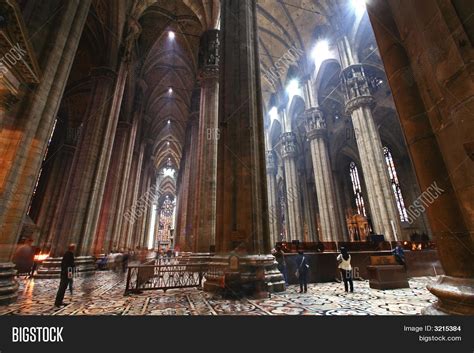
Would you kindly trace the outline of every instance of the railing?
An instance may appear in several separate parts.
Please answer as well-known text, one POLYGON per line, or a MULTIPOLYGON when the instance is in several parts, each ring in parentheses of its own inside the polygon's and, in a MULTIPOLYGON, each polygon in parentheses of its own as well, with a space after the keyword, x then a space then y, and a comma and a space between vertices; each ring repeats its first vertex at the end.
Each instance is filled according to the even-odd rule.
POLYGON ((203 278, 207 270, 207 265, 200 263, 181 263, 178 261, 164 262, 166 263, 156 261, 155 264, 151 264, 133 265, 128 267, 127 280, 126 284, 125 295, 133 292, 138 293, 145 290, 164 290, 180 288, 184 288, 201 287, 203 278))

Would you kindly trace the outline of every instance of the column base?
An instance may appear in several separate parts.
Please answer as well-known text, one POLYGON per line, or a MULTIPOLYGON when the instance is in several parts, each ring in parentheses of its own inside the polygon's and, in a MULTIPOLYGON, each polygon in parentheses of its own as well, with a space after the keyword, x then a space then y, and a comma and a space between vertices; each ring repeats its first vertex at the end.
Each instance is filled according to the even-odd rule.
POLYGON ((272 292, 281 292, 285 291, 285 285, 283 277, 277 268, 277 264, 273 255, 246 255, 240 256, 233 254, 225 254, 221 255, 216 255, 210 260, 208 272, 205 277, 204 291, 220 294, 226 297, 240 298, 243 297, 250 297, 258 299, 268 298, 272 292))
MULTIPOLYGON (((61 264, 62 258, 47 258, 39 267, 34 277, 37 278, 46 278, 44 279, 53 278, 59 278, 61 270, 61 264)), ((76 275, 90 275, 94 274, 97 266, 96 265, 95 258, 91 256, 79 256, 75 258, 76 271, 76 275)))
POLYGON ((6 305, 16 301, 18 295, 17 292, 19 285, 15 278, 17 272, 13 263, 0 263, 0 305, 6 305))
POLYGON ((437 283, 432 285, 427 286, 428 290, 438 298, 437 302, 422 310, 422 315, 474 315, 474 278, 462 278, 446 276, 441 276, 437 283))

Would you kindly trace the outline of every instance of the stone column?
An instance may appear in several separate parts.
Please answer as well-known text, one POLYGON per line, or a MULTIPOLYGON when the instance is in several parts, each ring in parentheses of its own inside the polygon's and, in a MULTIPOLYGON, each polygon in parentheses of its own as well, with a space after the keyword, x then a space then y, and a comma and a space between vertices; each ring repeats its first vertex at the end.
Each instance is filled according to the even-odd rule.
POLYGON ((198 188, 197 181, 198 173, 197 146, 198 146, 199 116, 198 112, 192 112, 190 118, 190 136, 191 134, 190 143, 189 170, 189 176, 188 193, 189 191, 188 201, 186 207, 186 219, 185 228, 186 238, 185 242, 187 251, 196 252, 196 244, 198 235, 197 230, 196 217, 197 195, 198 188))
POLYGON ((375 103, 369 88, 369 84, 362 65, 354 61, 349 42, 346 36, 342 35, 338 40, 338 48, 342 66, 341 80, 345 93, 346 113, 351 116, 355 132, 358 149, 361 160, 361 164, 367 188, 367 192, 372 219, 373 228, 375 233, 384 235, 386 240, 396 240, 400 238, 401 234, 399 216, 396 207, 393 192, 390 185, 387 168, 383 155, 381 140, 372 115, 372 109, 375 103))
POLYGON ((129 192, 127 196, 128 198, 128 209, 133 216, 131 219, 127 219, 126 227, 123 227, 120 242, 121 246, 129 249, 134 231, 146 211, 146 205, 141 198, 142 195, 139 195, 140 188, 142 180, 141 178, 143 167, 146 144, 145 142, 140 142, 138 152, 136 155, 137 160, 133 171, 134 173, 130 179, 128 188, 129 192))
POLYGON ((75 151, 75 144, 77 140, 70 135, 76 135, 70 133, 70 128, 67 128, 65 141, 58 149, 54 158, 51 174, 48 176, 46 191, 35 223, 37 224, 41 231, 37 244, 42 249, 51 249, 52 243, 52 237, 54 233, 54 227, 57 222, 57 218, 59 214, 58 205, 65 190, 71 167, 75 151))
POLYGON ((103 152, 104 142, 109 126, 108 103, 113 94, 116 75, 112 70, 105 68, 97 68, 92 71, 92 84, 91 97, 83 125, 83 132, 75 154, 70 176, 60 206, 59 222, 55 230, 54 242, 56 246, 53 253, 60 257, 69 243, 78 243, 78 250, 81 255, 89 255, 84 246, 89 243, 89 238, 93 235, 87 232, 96 226, 90 224, 95 217, 94 213, 97 205, 92 204, 92 197, 96 198, 96 191, 100 169, 99 162, 103 152))
POLYGON ((134 179, 135 173, 136 171, 132 168, 134 152, 134 147, 136 142, 137 136, 138 125, 140 114, 139 112, 135 112, 132 123, 127 134, 126 149, 124 152, 124 157, 121 161, 121 173, 118 182, 118 189, 114 189, 117 194, 117 198, 116 208, 112 218, 113 222, 110 227, 110 232, 108 232, 105 241, 106 247, 110 248, 116 244, 120 243, 120 238, 124 226, 125 227, 131 219, 126 219, 125 212, 127 211, 126 206, 132 207, 126 203, 129 192, 130 179, 134 179))
POLYGON ((288 220, 289 240, 298 240, 303 241, 303 234, 300 191, 298 180, 298 174, 296 166, 297 148, 297 142, 296 135, 292 132, 286 132, 281 135, 282 149, 282 156, 285 174, 286 192, 287 207, 289 219, 288 220))
POLYGON ((307 136, 310 141, 311 154, 313 165, 321 227, 320 232, 320 241, 337 241, 342 239, 335 192, 334 183, 332 176, 332 170, 328 150, 326 121, 322 111, 317 108, 311 108, 304 113, 305 125, 307 136))
POLYGON ((268 290, 284 290, 284 284, 280 273, 276 269, 274 256, 257 254, 269 254, 271 247, 268 219, 267 188, 266 181, 264 127, 260 81, 260 65, 258 53, 257 17, 256 0, 240 0, 221 2, 221 34, 219 98, 219 126, 221 134, 218 145, 216 250, 219 254, 212 258, 211 267, 218 269, 215 273, 207 273, 205 285, 205 290, 219 290, 223 279, 226 288, 230 288, 234 292, 261 297, 268 297, 268 290))
MULTIPOLYGON (((39 70, 22 20, 22 15, 14 2, 5 2, 1 4, 3 16, 8 17, 8 30, 4 32, 16 37, 8 39, 13 43, 18 43, 24 53, 14 70, 9 70, 2 78, 0 103, 6 108, 0 108, 0 116, 2 128, 0 132, 0 152, 2 169, 0 167, 0 192, 2 196, 0 207, 0 276, 2 280, 0 284, 0 303, 8 302, 16 298, 16 284, 12 276, 14 272, 11 260, 42 162, 51 131, 87 16, 91 0, 67 2, 58 21, 54 37, 49 39, 51 46, 44 61, 43 71, 39 77, 39 70), (27 94, 19 90, 14 94, 3 95, 5 80, 19 72, 22 77, 15 78, 16 83, 40 83, 27 94), (10 110, 12 103, 17 100, 19 109, 10 110)), ((10 85, 9 89, 16 91, 16 87, 10 85)))
MULTIPOLYGON (((427 77, 422 67, 411 66, 419 60, 420 42, 416 40, 418 35, 422 35, 417 24, 410 24, 411 15, 416 18, 431 15, 427 13, 421 13, 418 7, 414 12, 410 7, 405 15, 400 14, 401 9, 392 8, 389 1, 375 0, 368 3, 368 10, 393 95, 398 114, 419 184, 422 191, 432 192, 441 195, 425 209, 434 239, 436 243, 440 260, 446 275, 441 277, 437 283, 428 286, 429 290, 438 297, 438 302, 424 309, 424 314, 455 314, 474 315, 474 276, 472 231, 470 232, 461 212, 464 203, 455 192, 461 188, 454 187, 451 178, 454 171, 450 172, 440 141, 449 146, 456 144, 447 134, 441 134, 432 125, 444 123, 437 118, 430 120, 430 114, 440 110, 432 108, 432 104, 426 105, 424 101, 423 85, 437 77, 427 77), (402 26, 404 39, 398 28, 402 26), (432 185, 436 183, 436 191, 432 185)), ((438 43, 431 42, 437 36, 423 41, 422 45, 438 50, 438 43)), ((458 39, 459 35, 445 37, 446 41, 458 39)), ((438 21, 426 21, 425 24, 434 24, 439 30, 438 21)), ((436 11, 437 6, 424 5, 432 11, 436 11)), ((466 179, 468 174, 459 170, 459 175, 466 179)), ((455 170, 469 167, 456 164, 455 170)), ((450 95, 450 99, 455 99, 458 106, 458 98, 450 95)), ((451 58, 455 57, 454 50, 449 54, 451 58)), ((467 70, 467 66, 461 65, 462 71, 467 70)), ((469 90, 464 89, 459 91, 469 94, 469 90)), ((452 128, 452 124, 446 124, 445 128, 452 128)), ((456 155, 457 158, 465 159, 465 156, 456 155)), ((443 60, 443 67, 448 67, 443 60)), ((466 125, 471 120, 465 119, 466 125)), ((428 60, 435 59, 429 55, 428 60)), ((456 74, 457 79, 463 77, 456 74)), ((449 6, 444 9, 446 13, 449 6)))
POLYGON ((313 208, 311 203, 311 199, 313 196, 309 187, 308 182, 307 174, 305 168, 299 171, 301 176, 300 180, 302 180, 301 184, 301 188, 303 201, 303 210, 305 222, 302 224, 307 226, 305 227, 303 226, 303 233, 308 232, 308 237, 303 241, 314 242, 317 236, 317 232, 315 224, 315 213, 313 213, 313 208))
POLYGON ((217 156, 217 144, 219 136, 218 123, 218 106, 219 90, 218 57, 219 42, 218 38, 219 34, 219 30, 209 30, 202 35, 200 46, 199 60, 200 68, 199 78, 201 86, 201 100, 200 104, 198 156, 199 165, 197 183, 198 181, 196 216, 197 221, 196 246, 196 252, 201 253, 209 253, 211 245, 215 245, 216 200, 217 156))
POLYGON ((92 70, 93 89, 91 103, 84 122, 84 132, 75 157, 75 162, 63 202, 64 215, 63 220, 58 229, 58 239, 61 239, 58 245, 59 253, 63 252, 67 242, 77 243, 79 255, 88 255, 92 252, 105 188, 121 105, 135 41, 139 34, 141 29, 138 22, 130 19, 128 23, 128 31, 122 48, 121 59, 116 73, 108 68, 96 68, 92 70))
POLYGON ((268 150, 266 153, 266 161, 267 183, 268 206, 270 233, 271 245, 273 246, 279 241, 278 228, 278 210, 279 206, 277 200, 276 178, 276 174, 277 168, 275 162, 275 157, 272 150, 268 150))
MULTIPOLYGON (((135 235, 129 240, 129 244, 133 245, 138 244, 138 246, 144 246, 148 235, 150 216, 153 203, 157 201, 157 193, 153 192, 150 196, 145 198, 144 203, 144 213, 141 219, 141 222, 137 223, 137 227, 135 230, 135 235)), ((154 185, 154 181, 152 181, 152 171, 153 167, 149 165, 144 170, 142 191, 141 195, 145 195, 152 190, 157 190, 157 186, 154 185)))
POLYGON ((187 220, 187 207, 189 200, 190 169, 189 165, 191 161, 190 161, 191 127, 189 122, 186 130, 186 134, 184 148, 179 170, 178 185, 177 219, 176 234, 176 239, 175 243, 182 251, 186 251, 186 240, 187 232, 186 228, 187 220))

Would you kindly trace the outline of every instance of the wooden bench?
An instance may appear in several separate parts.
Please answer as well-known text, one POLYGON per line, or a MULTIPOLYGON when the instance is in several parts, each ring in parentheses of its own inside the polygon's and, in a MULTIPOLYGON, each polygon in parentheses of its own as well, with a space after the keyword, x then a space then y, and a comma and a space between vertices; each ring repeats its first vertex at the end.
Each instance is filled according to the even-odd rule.
POLYGON ((369 284, 370 288, 379 289, 383 290, 388 289, 409 288, 408 278, 405 267, 402 265, 398 264, 394 255, 387 256, 370 256, 370 264, 367 268, 369 279, 369 284))

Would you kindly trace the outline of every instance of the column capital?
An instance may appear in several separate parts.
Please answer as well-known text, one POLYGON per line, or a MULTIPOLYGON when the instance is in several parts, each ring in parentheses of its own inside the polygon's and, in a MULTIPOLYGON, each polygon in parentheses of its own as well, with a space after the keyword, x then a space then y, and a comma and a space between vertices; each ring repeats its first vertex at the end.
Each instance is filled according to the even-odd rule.
POLYGON ((297 152, 297 139, 295 133, 291 132, 286 132, 281 135, 282 147, 282 157, 285 158, 292 158, 296 156, 297 152))
POLYGON ((219 38, 219 30, 207 30, 201 37, 200 42, 198 62, 199 64, 199 73, 198 77, 201 82, 206 80, 213 79, 217 80, 219 77, 219 49, 220 45, 219 38))
POLYGON ((310 108, 303 113, 304 122, 307 136, 310 140, 320 137, 327 137, 327 129, 326 120, 323 111, 318 108, 314 107, 310 108))
POLYGON ((277 167, 275 161, 276 163, 275 158, 272 150, 268 150, 267 152, 266 150, 266 168, 267 174, 272 175, 274 175, 276 171, 277 167))
POLYGON ((374 107, 375 101, 371 93, 369 83, 365 73, 363 64, 357 63, 359 64, 354 64, 347 67, 341 72, 341 80, 345 93, 345 105, 346 113, 349 115, 356 109, 362 106, 374 107))
POLYGON ((139 37, 142 31, 142 28, 138 20, 134 17, 130 17, 127 24, 127 34, 122 45, 123 55, 122 57, 125 62, 130 62, 132 55, 133 50, 136 41, 139 37))

